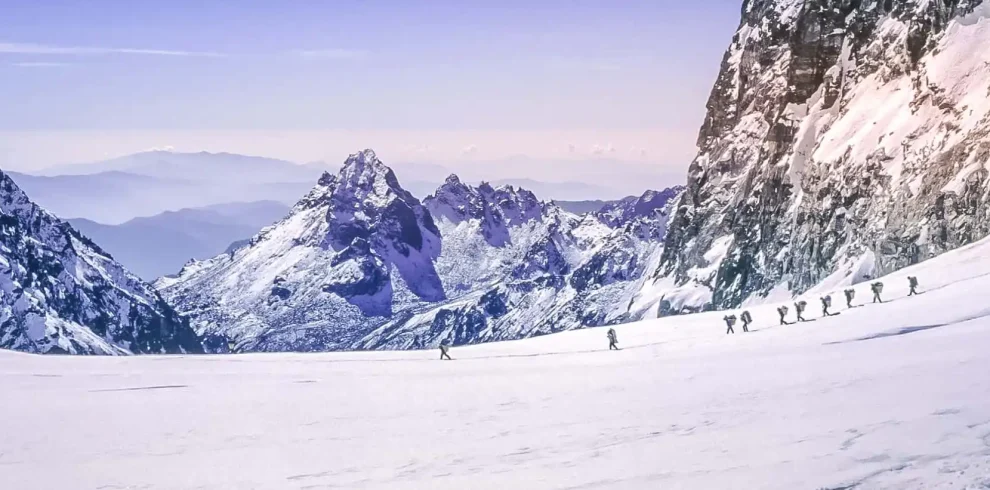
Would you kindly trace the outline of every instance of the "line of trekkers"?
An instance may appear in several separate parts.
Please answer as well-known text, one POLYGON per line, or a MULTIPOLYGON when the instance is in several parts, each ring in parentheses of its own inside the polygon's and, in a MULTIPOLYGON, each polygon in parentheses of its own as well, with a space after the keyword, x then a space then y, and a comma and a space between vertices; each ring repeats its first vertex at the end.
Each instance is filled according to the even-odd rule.
MULTIPOLYGON (((883 303, 881 296, 883 289, 883 283, 879 281, 870 284, 870 289, 873 294, 873 303, 883 303)), ((826 295, 820 298, 822 306, 822 314, 826 317, 838 315, 839 313, 830 312, 832 299, 830 295, 826 295)), ((801 300, 794 303, 796 315, 796 321, 801 322, 807 321, 803 315, 807 307, 807 301, 801 300)), ((734 327, 737 321, 737 317, 731 314, 723 317, 727 327, 726 334, 735 334, 734 327)), ((749 311, 743 311, 738 319, 742 321, 743 332, 749 332, 749 326, 753 320, 749 311)), ((781 325, 790 325, 794 323, 786 320, 789 309, 786 305, 781 305, 777 309, 781 325)), ((855 289, 850 288, 843 291, 848 309, 853 307, 852 302, 855 296, 855 289)), ((910 291, 908 296, 917 295, 918 280, 915 276, 908 276, 910 291)))
MULTIPOLYGON (((873 303, 883 303, 881 296, 883 289, 883 283, 878 281, 871 284, 870 288, 873 294, 873 303)), ((831 295, 826 295, 820 298, 822 306, 822 314, 827 317, 840 314, 831 312, 831 295)), ((806 321, 803 314, 807 306, 807 301, 801 300, 794 303, 798 323, 806 321)), ((738 319, 742 321, 743 332, 749 332, 749 327, 754 321, 749 311, 743 311, 738 319)), ((607 335, 609 343, 609 350, 619 350, 617 335, 614 328, 609 328, 607 335)), ((727 326, 726 334, 735 334, 734 327, 738 318, 731 313, 723 318, 727 326)), ((786 318, 789 308, 783 305, 777 308, 781 325, 790 325, 794 322, 788 322, 786 318)), ((918 281, 916 277, 908 276, 910 291, 908 296, 912 296, 917 294, 918 281)), ((855 296, 855 290, 851 288, 844 290, 847 307, 853 308, 852 302, 855 296)), ((449 343, 440 343, 441 360, 452 360, 449 354, 449 343)))

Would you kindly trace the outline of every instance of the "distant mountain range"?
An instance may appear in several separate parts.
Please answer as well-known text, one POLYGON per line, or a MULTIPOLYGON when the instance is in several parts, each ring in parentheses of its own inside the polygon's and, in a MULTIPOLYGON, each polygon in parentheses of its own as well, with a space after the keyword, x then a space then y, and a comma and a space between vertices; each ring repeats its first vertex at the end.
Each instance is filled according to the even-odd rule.
MULTIPOLYGON (((83 218, 102 224, 120 224, 137 217, 153 216, 164 212, 241 201, 273 201, 290 205, 309 190, 324 171, 336 171, 337 166, 321 162, 297 164, 283 160, 226 153, 151 151, 98 162, 55 166, 33 174, 13 172, 8 173, 36 202, 63 218, 83 218)), ((476 185, 487 179, 493 186, 510 185, 529 189, 546 199, 571 201, 591 198, 616 198, 624 196, 608 185, 588 184, 575 180, 595 166, 574 163, 572 168, 565 168, 550 181, 521 178, 488 178, 507 174, 502 164, 465 166, 471 177, 464 180, 476 185)), ((406 190, 421 198, 433 192, 451 172, 447 167, 426 163, 408 163, 397 166, 396 174, 406 190)), ((514 158, 507 163, 517 175, 526 175, 524 164, 514 158)), ((629 166, 630 172, 643 170, 635 166, 629 166)))
MULTIPOLYGON (((129 220, 117 225, 102 224, 85 218, 75 218, 66 220, 86 236, 98 243, 118 261, 144 280, 151 281, 164 275, 176 273, 191 259, 203 260, 240 247, 263 228, 278 221, 290 211, 291 206, 275 201, 259 201, 218 204, 197 208, 187 208, 129 220)), ((622 201, 553 201, 555 205, 566 211, 577 215, 600 212, 606 207, 637 198, 632 197, 622 201)))
POLYGON ((401 186, 396 174, 369 149, 350 156, 338 173, 324 173, 311 191, 296 204, 287 216, 234 249, 209 259, 187 263, 179 273, 158 279, 154 284, 183 314, 188 315, 209 351, 225 352, 232 341, 239 351, 256 351, 423 348, 447 341, 455 345, 516 338, 634 319, 645 312, 628 310, 643 285, 638 278, 655 266, 666 224, 667 205, 678 191, 654 192, 612 203, 607 212, 574 215, 520 187, 483 183, 473 187, 451 174, 435 192, 421 201, 401 186))
POLYGON ((264 227, 279 220, 289 211, 290 207, 274 200, 242 203, 229 203, 162 213, 151 217, 136 218, 118 225, 108 225, 81 218, 67 220, 78 230, 98 243, 118 261, 140 277, 149 281, 166 274, 175 273, 189 260, 210 258, 227 250, 233 242, 252 236, 264 227))
POLYGON ((10 177, 43 207, 64 218, 84 218, 104 224, 119 224, 137 217, 153 216, 164 212, 246 200, 262 200, 279 202, 289 205, 308 189, 318 176, 319 172, 306 181, 288 181, 256 182, 249 180, 214 181, 177 173, 174 177, 150 176, 113 170, 94 174, 53 176, 39 176, 10 172, 10 177))

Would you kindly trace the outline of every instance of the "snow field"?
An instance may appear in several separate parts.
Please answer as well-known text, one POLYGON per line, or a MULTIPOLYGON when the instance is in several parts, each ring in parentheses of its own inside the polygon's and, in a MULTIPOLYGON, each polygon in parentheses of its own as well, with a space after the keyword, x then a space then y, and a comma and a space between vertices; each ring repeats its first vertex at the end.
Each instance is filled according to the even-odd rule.
MULTIPOLYGON (((990 306, 985 300, 990 281, 990 242, 985 240, 884 278, 886 304, 845 309, 841 296, 833 295, 837 317, 818 318, 817 303, 809 300, 808 323, 780 327, 772 304, 750 308, 755 320, 753 333, 725 336, 722 311, 616 326, 622 352, 608 352, 604 328, 589 329, 523 340, 452 349, 455 362, 440 362, 436 351, 362 352, 217 356, 57 357, 0 352, 0 488, 231 488, 668 488, 857 488, 986 488, 990 481, 990 306), (923 295, 907 298, 907 275, 918 275, 923 295)), ((856 302, 868 301, 867 284, 860 284, 856 302)))

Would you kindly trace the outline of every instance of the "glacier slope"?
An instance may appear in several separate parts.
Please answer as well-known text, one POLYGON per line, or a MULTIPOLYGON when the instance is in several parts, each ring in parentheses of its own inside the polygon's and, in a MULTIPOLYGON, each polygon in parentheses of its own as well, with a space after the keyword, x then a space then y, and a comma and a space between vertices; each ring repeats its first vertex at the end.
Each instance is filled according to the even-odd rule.
POLYGON ((726 336, 719 312, 687 315, 617 326, 622 352, 607 352, 604 328, 586 329, 522 340, 455 348, 453 362, 436 360, 437 351, 409 351, 112 358, 43 357, 0 351, 0 434, 0 487, 21 489, 121 487, 162 488, 460 488, 741 488, 972 489, 990 486, 990 310, 985 301, 990 282, 990 241, 985 240, 885 277, 887 304, 841 309, 841 315, 786 327, 777 327, 772 305, 754 307, 755 332, 726 336), (919 276, 923 294, 906 298, 906 275, 919 276), (58 471, 52 471, 52 455, 57 455, 58 471))

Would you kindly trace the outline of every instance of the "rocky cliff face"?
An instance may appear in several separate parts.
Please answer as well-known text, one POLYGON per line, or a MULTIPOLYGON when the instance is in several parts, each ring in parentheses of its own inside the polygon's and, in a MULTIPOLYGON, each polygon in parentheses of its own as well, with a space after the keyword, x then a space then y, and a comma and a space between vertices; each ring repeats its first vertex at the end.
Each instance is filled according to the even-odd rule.
POLYGON ((127 271, 102 250, 67 224, 31 202, 28 198, 6 174, 0 172, 0 347, 38 353, 103 354, 198 352, 202 350, 198 339, 186 320, 182 319, 152 288, 127 271))
POLYGON ((603 222, 613 227, 619 227, 627 225, 641 218, 649 218, 665 211, 669 203, 684 191, 684 186, 675 186, 661 191, 649 190, 640 196, 632 196, 607 204, 600 210, 594 214, 603 222))
POLYGON ((980 0, 751 0, 744 2, 740 27, 727 50, 698 140, 699 154, 690 166, 687 189, 678 200, 670 222, 661 263, 639 301, 639 308, 659 307, 659 313, 734 307, 751 298, 785 295, 861 281, 919 261, 983 237, 989 232, 987 171, 990 144, 990 5, 980 0))
POLYGON ((636 216, 635 207, 614 227, 591 215, 579 217, 539 200, 531 192, 510 186, 466 185, 454 175, 421 203, 402 189, 391 171, 368 150, 351 156, 337 175, 324 175, 312 192, 299 202, 288 217, 261 232, 246 245, 212 260, 189 263, 177 277, 163 278, 155 285, 185 313, 190 315, 197 330, 221 350, 232 339, 240 350, 402 349, 510 339, 622 320, 629 297, 639 289, 645 273, 656 268, 667 214, 656 209, 667 202, 650 194, 636 216))

